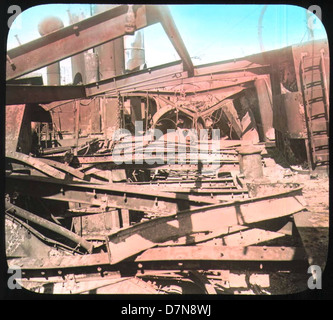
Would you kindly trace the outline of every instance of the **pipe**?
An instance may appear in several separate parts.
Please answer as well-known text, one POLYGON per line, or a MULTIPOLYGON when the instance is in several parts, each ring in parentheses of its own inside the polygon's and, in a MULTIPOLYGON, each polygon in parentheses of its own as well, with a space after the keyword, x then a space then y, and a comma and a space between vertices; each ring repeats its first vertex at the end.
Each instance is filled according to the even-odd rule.
POLYGON ((30 212, 23 209, 12 204, 8 201, 5 201, 5 207, 6 211, 13 215, 20 217, 45 228, 49 230, 59 234, 76 243, 86 250, 91 254, 93 249, 93 245, 81 237, 72 232, 65 228, 47 220, 40 217, 30 212))
MULTIPOLYGON (((124 42, 124 37, 119 37, 102 45, 95 48, 95 51, 98 56, 99 68, 99 80, 109 79, 116 76, 125 74, 124 42)), ((93 12, 94 15, 113 9, 116 5, 95 5, 93 12)))
MULTIPOLYGON (((38 26, 38 30, 41 36, 45 36, 51 33, 61 29, 65 27, 61 19, 54 17, 51 16, 46 18, 40 22, 38 26)), ((55 62, 54 64, 47 66, 47 84, 50 85, 60 85, 61 83, 60 70, 60 62, 55 62)))

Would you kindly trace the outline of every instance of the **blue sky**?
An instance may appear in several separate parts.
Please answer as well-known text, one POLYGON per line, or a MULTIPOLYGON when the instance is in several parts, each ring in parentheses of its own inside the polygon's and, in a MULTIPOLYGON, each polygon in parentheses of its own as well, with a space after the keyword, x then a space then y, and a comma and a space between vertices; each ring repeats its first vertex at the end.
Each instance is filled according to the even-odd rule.
MULTIPOLYGON (((191 5, 169 5, 170 10, 191 57, 195 65, 236 58, 260 52, 261 48, 260 43, 265 50, 271 50, 311 40, 308 25, 307 9, 291 5, 268 5, 262 18, 261 43, 259 39, 259 21, 264 5, 191 5)), ((8 49, 18 46, 17 36, 22 44, 28 42, 39 37, 37 27, 39 22, 45 17, 52 15, 61 18, 66 27, 69 23, 67 10, 76 13, 83 13, 87 18, 90 14, 90 6, 86 4, 50 4, 30 8, 26 10, 14 21, 8 35, 8 49)), ((179 58, 160 25, 158 24, 144 29, 147 66, 153 66, 173 61, 179 58)), ((313 31, 313 39, 323 39, 327 37, 325 29, 320 20, 316 19, 313 31)))

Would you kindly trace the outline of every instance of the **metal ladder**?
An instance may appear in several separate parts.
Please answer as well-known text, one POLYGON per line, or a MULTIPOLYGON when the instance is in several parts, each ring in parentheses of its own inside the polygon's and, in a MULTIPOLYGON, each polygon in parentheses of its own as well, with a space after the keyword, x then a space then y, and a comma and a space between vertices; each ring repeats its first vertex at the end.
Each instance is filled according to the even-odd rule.
POLYGON ((300 72, 301 86, 303 96, 305 113, 308 136, 308 140, 306 144, 308 156, 309 169, 312 170, 319 166, 325 166, 329 164, 329 102, 328 79, 326 74, 324 56, 324 52, 322 49, 319 55, 308 56, 307 54, 303 54, 301 60, 300 72))

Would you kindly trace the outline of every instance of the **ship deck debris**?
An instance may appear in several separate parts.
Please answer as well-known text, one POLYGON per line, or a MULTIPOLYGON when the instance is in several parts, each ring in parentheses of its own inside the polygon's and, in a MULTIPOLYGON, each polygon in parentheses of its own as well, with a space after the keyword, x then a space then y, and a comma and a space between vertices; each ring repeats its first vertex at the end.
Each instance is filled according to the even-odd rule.
POLYGON ((194 67, 167 6, 117 5, 102 9, 90 18, 76 21, 74 15, 72 26, 57 29, 32 42, 8 51, 7 63, 5 232, 8 268, 19 268, 22 272, 21 285, 34 292, 64 294, 90 293, 111 294, 290 294, 306 290, 310 266, 316 265, 325 270, 328 248, 329 213, 328 146, 329 132, 328 67, 329 63, 327 42, 320 41, 284 48, 234 60, 194 67), (182 60, 148 69, 140 59, 131 61, 137 66, 130 70, 124 63, 122 36, 133 35, 154 23, 160 23, 182 60), (25 75, 42 67, 51 67, 68 57, 72 57, 73 71, 73 85, 63 86, 53 77, 46 86, 25 75), (110 54, 115 60, 111 70, 99 75, 96 66, 105 67, 110 54), (134 11, 135 25, 128 24, 128 18, 134 11), (93 57, 85 51, 95 49, 93 57))

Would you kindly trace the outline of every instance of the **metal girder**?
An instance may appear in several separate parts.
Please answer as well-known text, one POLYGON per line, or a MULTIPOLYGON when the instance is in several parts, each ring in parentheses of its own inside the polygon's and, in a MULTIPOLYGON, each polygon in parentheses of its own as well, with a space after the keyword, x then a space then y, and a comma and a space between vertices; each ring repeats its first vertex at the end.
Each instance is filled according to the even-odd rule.
POLYGON ((255 245, 261 243, 284 237, 287 236, 281 232, 275 232, 261 229, 257 228, 247 228, 249 229, 240 230, 239 232, 224 236, 220 238, 214 239, 204 243, 198 245, 207 246, 223 245, 230 246, 240 246, 247 247, 251 245, 255 245))
MULTIPOLYGON (((164 158, 157 156, 150 157, 146 156, 141 156, 141 157, 133 155, 132 157, 127 157, 125 154, 123 164, 118 165, 114 163, 115 159, 111 155, 95 156, 78 156, 77 158, 80 164, 88 164, 109 163, 119 168, 126 167, 130 165, 136 168, 150 168, 150 167, 163 169, 188 170, 193 170, 193 168, 197 167, 199 163, 199 159, 190 159, 190 152, 186 158, 186 154, 179 154, 182 158, 177 159, 178 154, 174 157, 173 158, 165 156, 164 158)), ((228 164, 237 164, 239 160, 230 156, 226 157, 214 160, 215 159, 200 160, 201 164, 204 165, 204 168, 215 165, 228 164)), ((53 156, 64 156, 62 155, 55 155, 53 156)))
POLYGON ((165 81, 169 81, 172 79, 185 79, 187 76, 187 72, 183 72, 183 67, 182 63, 176 62, 165 66, 161 66, 140 71, 128 75, 124 75, 101 81, 97 83, 90 84, 83 86, 42 86, 20 85, 7 84, 6 89, 6 104, 10 105, 22 103, 35 103, 50 104, 50 106, 46 106, 45 109, 52 109, 52 107, 57 106, 57 103, 51 103, 58 101, 61 103, 69 102, 74 99, 83 99, 105 93, 114 94, 127 90, 133 91, 142 86, 151 86, 156 87, 158 82, 162 85, 165 81))
MULTIPOLYGON (((209 91, 219 91, 223 90, 226 95, 232 95, 237 93, 245 89, 246 84, 250 83, 250 82, 255 80, 255 77, 244 77, 240 79, 233 79, 221 80, 218 84, 218 80, 208 82, 209 80, 205 83, 201 83, 201 79, 196 79, 196 77, 189 78, 185 78, 179 74, 163 78, 157 79, 154 81, 141 82, 133 87, 125 87, 115 90, 108 92, 115 95, 117 92, 121 94, 125 94, 133 92, 133 90, 147 94, 147 91, 153 93, 175 95, 174 88, 178 86, 189 87, 189 88, 185 90, 186 95, 192 95, 203 94, 209 91), (194 83, 196 88, 202 88, 199 90, 193 91, 193 85, 194 83), (175 76, 177 76, 176 80, 175 76)), ((188 74, 188 72, 183 72, 184 75, 188 74)), ((180 94, 179 92, 176 94, 180 94)))
POLYGON ((209 178, 208 180, 197 178, 183 184, 183 180, 165 180, 153 181, 153 183, 130 183, 130 185, 137 185, 141 190, 145 190, 148 186, 148 190, 157 190, 161 192, 175 192, 178 194, 186 194, 199 197, 209 197, 216 200, 225 201, 248 198, 248 190, 243 188, 238 188, 234 185, 226 184, 222 183, 210 186, 209 183, 209 178))
POLYGON ((29 221, 42 227, 52 231, 73 241, 85 249, 91 254, 94 246, 90 243, 76 234, 63 227, 49 221, 19 207, 14 205, 6 200, 5 205, 6 212, 10 212, 9 213, 29 221))
POLYGON ((20 105, 14 105, 6 108, 5 111, 5 146, 6 152, 11 151, 16 152, 18 146, 21 129, 25 114, 26 110, 26 104, 20 105))
MULTIPOLYGON (((159 181, 137 182, 133 182, 129 185, 151 186, 166 187, 174 188, 172 187, 194 188, 215 189, 219 190, 220 189, 226 189, 236 188, 233 177, 229 177, 222 179, 204 179, 198 176, 198 179, 191 179, 183 180, 185 179, 177 180, 165 180, 159 181)), ((245 190, 241 190, 244 192, 245 190)))
POLYGON ((43 86, 21 85, 12 85, 6 84, 6 105, 13 105, 21 103, 48 103, 52 102, 57 101, 76 99, 82 99, 86 97, 85 89, 84 86, 43 86))
POLYGON ((149 249, 138 256, 132 261, 123 262, 116 265, 110 265, 110 258, 107 253, 103 253, 74 256, 52 256, 48 259, 17 258, 9 259, 8 262, 9 266, 20 266, 23 278, 27 276, 40 276, 41 272, 51 276, 53 273, 57 275, 69 273, 92 273, 100 272, 104 270, 118 270, 125 269, 129 267, 133 270, 196 270, 215 269, 219 270, 228 269, 230 262, 233 268, 243 266, 247 263, 254 269, 262 269, 264 263, 265 269, 273 267, 270 263, 275 263, 275 270, 290 270, 290 263, 297 263, 298 269, 307 266, 305 252, 302 247, 285 247, 251 246, 247 247, 237 246, 213 246, 209 247, 201 246, 186 246, 182 247, 170 247, 149 249), (285 263, 289 263, 287 269, 285 263))
POLYGON ((6 154, 6 158, 11 159, 15 161, 21 162, 28 165, 37 170, 51 177, 59 179, 64 179, 66 175, 62 172, 54 168, 48 164, 37 158, 34 158, 25 154, 12 151, 7 151, 6 154))
POLYGON ((199 76, 215 74, 215 75, 220 74, 220 75, 225 74, 229 74, 230 77, 233 73, 236 77, 242 74, 245 76, 250 75, 259 74, 257 75, 269 74, 271 69, 271 65, 264 64, 252 62, 246 58, 249 57, 240 58, 238 61, 227 62, 229 61, 223 62, 219 62, 221 63, 216 62, 209 64, 195 67, 195 76, 199 76))
POLYGON ((61 162, 51 160, 43 158, 39 158, 40 160, 41 161, 55 168, 65 172, 79 179, 84 180, 85 176, 85 174, 79 170, 69 166, 69 165, 61 163, 61 162))
POLYGON ((172 216, 158 218, 138 224, 109 236, 108 243, 108 247, 111 257, 111 263, 114 264, 150 248, 171 240, 177 241, 181 238, 186 238, 186 244, 191 244, 212 239, 219 236, 229 234, 231 226, 238 227, 254 224, 263 221, 285 217, 304 209, 304 205, 301 194, 301 187, 291 191, 267 196, 236 201, 204 207, 197 209, 184 211, 172 216))
POLYGON ((269 261, 286 261, 305 260, 305 252, 303 248, 291 247, 273 247, 249 246, 245 247, 241 246, 182 246, 176 247, 153 248, 146 251, 136 258, 135 262, 141 263, 145 262, 170 261, 186 261, 205 260, 212 261, 210 260, 221 261, 256 261, 260 262, 269 261))
MULTIPOLYGON (((181 194, 188 194, 200 196, 211 196, 212 198, 218 196, 221 200, 220 196, 225 196, 224 199, 232 199, 232 197, 239 198, 243 197, 244 198, 248 198, 248 191, 245 189, 240 190, 236 189, 215 189, 196 187, 188 187, 166 186, 160 185, 162 186, 154 187, 160 191, 167 192, 175 192, 181 194)), ((145 188, 144 186, 143 189, 145 188)))
POLYGON ((187 72, 184 72, 183 64, 179 62, 171 63, 166 65, 142 70, 137 72, 108 79, 101 81, 97 83, 89 84, 85 86, 86 96, 89 97, 110 92, 111 93, 115 93, 122 90, 127 89, 132 91, 142 86, 152 85, 156 87, 158 82, 162 84, 173 79, 183 79, 187 77, 187 72))
MULTIPOLYGON (((29 43, 22 45, 7 52, 8 60, 7 58, 6 80, 14 79, 23 75, 67 58, 127 34, 125 29, 128 5, 119 5, 111 9, 37 39, 29 43)), ((136 6, 136 30, 160 22, 171 41, 184 64, 184 69, 193 75, 194 69, 193 64, 170 13, 169 9, 165 6, 147 5, 141 6, 136 6)))
POLYGON ((97 254, 84 255, 72 256, 62 256, 64 257, 57 256, 50 256, 47 260, 27 258, 13 259, 8 260, 9 266, 14 265, 22 267, 23 270, 29 269, 30 270, 41 270, 56 269, 56 270, 68 268, 83 267, 81 266, 89 267, 101 265, 109 264, 109 258, 107 253, 101 253, 97 254))
POLYGON ((184 64, 184 69, 188 72, 191 77, 194 73, 194 67, 192 61, 184 43, 176 26, 169 9, 167 6, 151 6, 153 10, 155 10, 157 16, 170 40, 184 64))
MULTIPOLYGON (((6 70, 6 80, 10 80, 52 64, 112 40, 125 35, 126 33, 125 29, 128 5, 119 5, 114 8, 81 21, 30 42, 8 51, 6 56, 8 56, 6 70)), ((136 13, 136 28, 137 30, 147 26, 146 11, 146 6, 138 6, 136 13)), ((149 20, 151 24, 158 22, 152 16, 149 20)))
POLYGON ((160 192, 153 190, 142 190, 134 186, 129 186, 125 184, 104 184, 72 183, 55 179, 39 177, 14 175, 7 175, 6 182, 7 192, 17 192, 34 197, 39 197, 52 200, 85 204, 107 208, 119 208, 154 213, 160 215, 167 215, 174 214, 185 208, 196 207, 209 204, 218 203, 218 200, 207 197, 200 197, 184 195, 174 193, 160 192))

